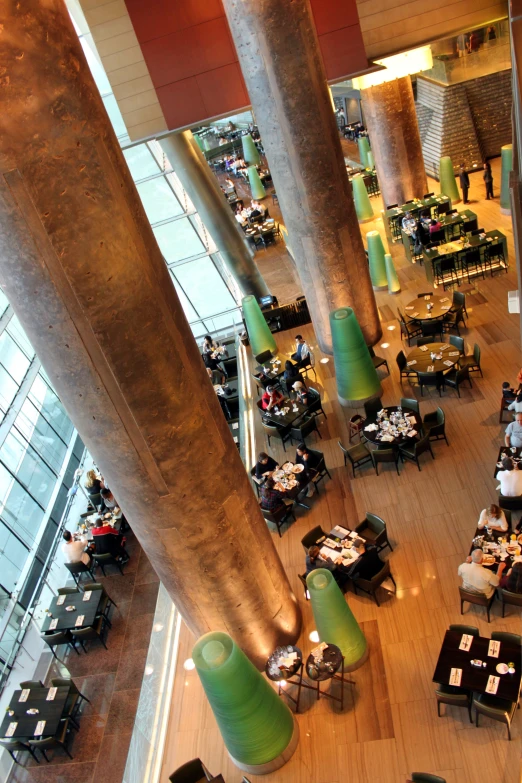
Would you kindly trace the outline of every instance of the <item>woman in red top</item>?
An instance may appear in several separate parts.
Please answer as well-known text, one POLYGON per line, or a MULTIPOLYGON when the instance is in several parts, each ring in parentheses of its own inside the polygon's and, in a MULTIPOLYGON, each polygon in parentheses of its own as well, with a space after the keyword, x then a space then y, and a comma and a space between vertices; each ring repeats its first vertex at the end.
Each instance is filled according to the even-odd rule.
POLYGON ((262 406, 263 410, 271 410, 278 405, 283 402, 284 398, 283 394, 276 389, 272 386, 267 386, 263 395, 262 396, 262 406))

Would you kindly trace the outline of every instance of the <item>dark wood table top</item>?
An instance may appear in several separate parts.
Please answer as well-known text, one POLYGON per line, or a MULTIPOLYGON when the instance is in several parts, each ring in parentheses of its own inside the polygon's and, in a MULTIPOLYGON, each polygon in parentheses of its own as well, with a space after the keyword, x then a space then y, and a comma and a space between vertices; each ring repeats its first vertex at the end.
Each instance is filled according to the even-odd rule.
POLYGON ((265 668, 266 677, 274 682, 279 682, 289 679, 297 673, 303 662, 303 655, 301 649, 294 645, 286 645, 277 647, 268 659, 265 668), (286 659, 290 653, 295 653, 297 657, 292 665, 287 668, 279 664, 280 658, 286 659))
MULTIPOLYGON (((371 414, 366 418, 363 429, 364 437, 373 442, 381 444, 390 448, 394 445, 401 443, 415 443, 419 438, 422 432, 422 420, 419 414, 412 410, 408 409, 403 409, 403 415, 415 418, 415 425, 411 428, 416 430, 417 435, 409 438, 404 432, 394 437, 393 441, 381 440, 379 436, 383 433, 382 429, 370 431, 366 430, 366 427, 371 424, 378 424, 377 417, 377 413, 371 414)), ((385 410, 390 414, 398 412, 398 406, 386 406, 385 410)))
POLYGON ((411 301, 403 308, 407 319, 414 321, 429 320, 438 320, 444 318, 448 313, 452 305, 451 298, 443 296, 430 295, 429 299, 417 297, 411 301), (430 304, 432 305, 432 310, 427 310, 430 304), (417 315, 412 314, 417 313, 417 315))
MULTIPOLYGON (((283 375, 285 368, 285 363, 288 359, 295 365, 290 356, 282 353, 278 353, 265 363, 256 365, 255 370, 256 373, 260 373, 271 379, 276 380, 283 375), (265 367, 269 368, 268 372, 265 372, 265 367), (279 365, 274 361, 279 359, 279 365)), ((270 315, 272 311, 271 309, 263 310, 264 315, 270 315)))
POLYGON ((433 677, 433 682, 450 685, 451 668, 463 669, 460 687, 480 693, 485 693, 489 675, 499 676, 500 680, 496 696, 511 701, 517 701, 521 680, 521 664, 520 647, 501 641, 499 656, 495 658, 488 656, 488 648, 490 639, 483 637, 474 638, 469 651, 458 650, 462 637, 461 633, 447 630, 445 635, 433 677), (498 674, 495 667, 500 663, 515 663, 515 674, 498 674), (474 659, 486 661, 486 667, 478 668, 469 663, 474 659))
POLYGON ((429 209, 440 204, 447 203, 451 203, 449 198, 441 194, 425 199, 420 199, 411 203, 405 204, 399 207, 384 211, 384 217, 388 219, 402 219, 407 212, 414 214, 425 209, 429 209))
POLYGON ((84 628, 93 625, 102 597, 103 591, 97 590, 91 592, 89 600, 84 600, 85 592, 79 592, 68 594, 64 596, 65 600, 60 606, 56 603, 62 596, 57 596, 52 599, 49 608, 52 618, 47 614, 44 620, 41 629, 42 633, 51 632, 49 633, 80 628, 84 628), (82 626, 75 626, 76 620, 79 615, 84 615, 82 626), (56 628, 52 629, 50 627, 53 619, 59 619, 56 628), (75 611, 67 611, 66 606, 75 606, 75 611))
POLYGON ((485 232, 485 237, 481 237, 480 235, 468 236, 466 245, 463 245, 459 239, 441 246, 428 249, 424 248, 424 255, 429 259, 436 258, 447 255, 451 255, 455 253, 482 247, 491 244, 496 244, 495 240, 505 240, 505 235, 497 229, 495 229, 485 232))
POLYGON ((263 419, 267 420, 282 427, 293 425, 295 422, 306 414, 308 407, 300 403, 285 398, 285 401, 279 407, 284 407, 289 408, 288 412, 284 415, 278 415, 273 409, 269 411, 265 410, 261 411, 263 419), (294 412, 294 407, 298 410, 294 412))
POLYGON ((316 664, 316 662, 311 652, 306 660, 306 672, 308 677, 312 680, 316 682, 324 681, 332 678, 337 671, 341 668, 343 658, 340 648, 333 644, 329 644, 323 651, 321 659, 316 664))
POLYGON ((35 731, 39 720, 46 720, 42 737, 53 736, 58 730, 70 689, 68 686, 61 686, 57 688, 55 698, 51 701, 46 701, 50 688, 31 688, 27 701, 21 703, 19 700, 22 693, 20 689, 15 691, 9 705, 9 709, 15 713, 12 717, 7 712, 0 727, 0 737, 6 737, 6 733, 11 722, 17 722, 17 727, 9 739, 35 739, 35 731), (35 715, 27 714, 27 710, 35 708, 40 711, 35 715))
POLYGON ((417 372, 428 372, 428 366, 434 365, 433 373, 442 372, 446 372, 453 369, 458 362, 461 355, 457 348, 447 343, 435 342, 425 346, 417 347, 411 350, 407 356, 407 362, 415 360, 416 363, 407 369, 417 372), (449 346, 442 350, 442 355, 441 359, 431 360, 431 352, 440 354, 442 346, 449 346), (451 362, 451 366, 444 363, 446 361, 451 362), (421 349, 424 347, 428 348, 425 352, 421 349), (451 353, 459 353, 454 356, 449 355, 451 353))

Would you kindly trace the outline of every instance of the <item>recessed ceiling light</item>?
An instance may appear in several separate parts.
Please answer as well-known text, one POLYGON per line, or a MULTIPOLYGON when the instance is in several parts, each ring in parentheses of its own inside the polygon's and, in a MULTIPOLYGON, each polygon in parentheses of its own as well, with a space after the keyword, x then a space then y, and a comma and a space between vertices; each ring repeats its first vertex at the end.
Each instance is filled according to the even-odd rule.
POLYGON ((387 329, 390 331, 392 331, 396 329, 396 326, 394 325, 392 325, 387 327, 387 329))
POLYGON ((319 633, 316 629, 309 634, 309 640, 316 643, 320 641, 319 633))
POLYGON ((320 359, 320 363, 321 363, 325 364, 329 362, 329 358, 325 358, 327 357, 320 359))
POLYGON ((389 343, 382 343, 380 347, 384 349, 389 347, 389 343))
POLYGON ((194 669, 195 668, 195 664, 192 658, 188 658, 190 659, 186 659, 183 665, 185 670, 189 671, 194 669))

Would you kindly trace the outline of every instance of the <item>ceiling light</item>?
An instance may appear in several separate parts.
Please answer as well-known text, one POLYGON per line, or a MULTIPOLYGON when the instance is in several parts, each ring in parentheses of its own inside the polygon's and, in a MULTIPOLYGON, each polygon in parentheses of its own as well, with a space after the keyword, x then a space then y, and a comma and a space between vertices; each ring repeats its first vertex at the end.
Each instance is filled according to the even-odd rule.
POLYGON ((380 347, 383 349, 385 349, 389 347, 389 343, 382 343, 380 347))
POLYGON ((386 328, 390 331, 392 331, 396 329, 396 326, 395 325, 391 325, 386 328))
POLYGON ((321 363, 325 364, 329 362, 329 358, 325 358, 327 357, 320 359, 320 363, 321 363))

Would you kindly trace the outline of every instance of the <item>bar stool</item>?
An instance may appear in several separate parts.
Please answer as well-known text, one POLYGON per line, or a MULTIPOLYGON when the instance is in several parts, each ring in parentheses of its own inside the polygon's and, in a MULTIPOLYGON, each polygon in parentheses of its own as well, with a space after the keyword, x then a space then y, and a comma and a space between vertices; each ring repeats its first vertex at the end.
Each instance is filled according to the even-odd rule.
POLYGON ((321 695, 336 701, 340 702, 342 711, 344 707, 344 685, 347 684, 355 685, 355 681, 349 678, 345 677, 344 666, 344 657, 340 649, 336 645, 328 644, 323 650, 320 657, 314 656, 314 651, 311 652, 306 662, 306 674, 316 685, 317 699, 318 701, 321 695), (321 690, 320 683, 329 680, 339 680, 341 683, 341 696, 339 697, 326 690, 321 690))

